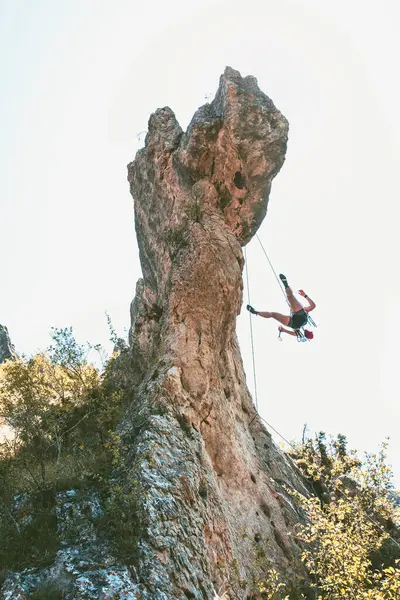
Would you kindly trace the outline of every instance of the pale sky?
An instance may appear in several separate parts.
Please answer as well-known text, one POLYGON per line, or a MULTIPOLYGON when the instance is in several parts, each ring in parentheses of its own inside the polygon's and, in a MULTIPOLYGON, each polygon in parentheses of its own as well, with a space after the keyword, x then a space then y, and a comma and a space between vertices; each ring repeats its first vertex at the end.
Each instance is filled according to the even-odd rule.
MULTIPOLYGON (((261 89, 268 94, 290 122, 287 160, 273 185, 268 214, 259 234, 277 271, 285 273, 293 287, 302 287, 317 302, 315 341, 299 345, 292 337, 279 344, 275 323, 253 317, 260 414, 289 439, 300 438, 304 422, 312 430, 346 434, 352 447, 372 452, 387 435, 391 438, 390 459, 400 484, 400 456, 398 384, 398 310, 400 305, 398 224, 400 121, 398 7, 396 0, 249 0, 141 2, 124 0, 0 0, 0 74, 2 83, 0 104, 1 262, 0 323, 7 325, 18 352, 30 353, 49 344, 50 326, 73 326, 79 341, 107 344, 106 309, 120 334, 129 327, 129 307, 140 271, 126 168, 141 143, 136 134, 146 130, 149 115, 158 107, 171 106, 184 129, 197 108, 216 92, 219 77, 226 65, 257 77, 261 89)), ((257 309, 285 310, 284 298, 256 239, 247 247, 252 301, 257 309)), ((238 331, 250 389, 253 389, 248 315, 244 309, 238 320, 238 331)))

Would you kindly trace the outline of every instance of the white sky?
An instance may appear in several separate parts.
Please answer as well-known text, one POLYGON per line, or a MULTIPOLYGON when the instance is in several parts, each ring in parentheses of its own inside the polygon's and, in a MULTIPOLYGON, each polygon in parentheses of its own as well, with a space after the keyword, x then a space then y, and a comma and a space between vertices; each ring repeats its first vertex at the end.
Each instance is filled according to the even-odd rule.
MULTIPOLYGON (((352 446, 373 451, 387 435, 391 438, 390 458, 399 484, 400 462, 397 331, 400 299, 398 275, 398 167, 400 127, 398 68, 398 3, 394 0, 250 0, 141 2, 124 0, 0 0, 0 73, 2 85, 0 104, 0 198, 1 250, 0 322, 7 325, 17 350, 29 353, 48 345, 50 326, 73 326, 79 340, 107 343, 108 335, 104 312, 108 310, 119 333, 129 326, 129 305, 140 273, 126 169, 140 144, 136 134, 146 129, 148 117, 157 107, 169 105, 184 128, 206 95, 214 94, 226 64, 258 78, 259 84, 291 122, 287 161, 273 185, 269 213, 259 233, 277 271, 286 273, 293 287, 303 287, 318 304, 314 315, 319 326, 313 343, 299 345, 292 337, 278 343, 276 324, 254 317, 260 413, 289 439, 300 437, 305 422, 311 430, 346 433, 352 446)), ((284 299, 256 239, 248 247, 252 303, 259 309, 284 310, 284 299)), ((248 315, 244 310, 237 323, 250 388, 252 384, 248 315)))

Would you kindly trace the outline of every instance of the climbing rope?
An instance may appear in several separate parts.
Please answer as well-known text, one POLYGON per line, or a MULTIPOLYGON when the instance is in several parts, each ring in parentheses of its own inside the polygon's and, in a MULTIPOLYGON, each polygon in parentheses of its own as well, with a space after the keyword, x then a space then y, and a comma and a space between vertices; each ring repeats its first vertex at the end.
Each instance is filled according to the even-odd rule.
POLYGON ((290 304, 288 299, 281 281, 276 273, 276 272, 272 264, 264 247, 257 233, 256 232, 256 237, 267 259, 276 279, 277 279, 280 288, 289 307, 290 307, 290 304))
MULTIPOLYGON (((258 412, 258 403, 257 386, 256 371, 255 354, 253 334, 251 314, 249 311, 250 333, 251 340, 252 358, 253 371, 254 391, 254 395, 257 412, 258 412)), ((244 247, 245 266, 246 274, 247 294, 248 300, 248 304, 251 305, 250 293, 249 278, 248 269, 247 254, 246 247, 244 247)))

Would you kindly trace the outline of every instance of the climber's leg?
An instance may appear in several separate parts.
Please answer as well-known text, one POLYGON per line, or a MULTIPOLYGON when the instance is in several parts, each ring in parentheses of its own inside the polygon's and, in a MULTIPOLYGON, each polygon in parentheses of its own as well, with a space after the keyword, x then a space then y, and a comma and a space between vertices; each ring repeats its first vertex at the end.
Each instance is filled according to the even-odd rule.
POLYGON ((265 318, 273 318, 282 324, 286 326, 288 326, 290 321, 290 316, 275 312, 262 311, 262 312, 258 311, 258 315, 265 318))
POLYGON ((292 290, 289 285, 286 277, 284 274, 280 274, 279 277, 281 280, 284 286, 286 294, 292 310, 292 312, 298 312, 298 311, 303 309, 303 307, 300 303, 295 297, 292 290))
POLYGON ((293 293, 292 289, 288 286, 285 290, 291 309, 293 313, 297 312, 303 309, 303 307, 299 301, 296 298, 293 293))

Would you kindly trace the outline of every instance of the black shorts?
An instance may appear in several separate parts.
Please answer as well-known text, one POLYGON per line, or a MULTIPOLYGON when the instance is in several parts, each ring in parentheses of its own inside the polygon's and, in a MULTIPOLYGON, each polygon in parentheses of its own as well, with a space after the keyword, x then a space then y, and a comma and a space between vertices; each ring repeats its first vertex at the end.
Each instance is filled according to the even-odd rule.
POLYGON ((295 330, 297 330, 304 326, 307 322, 308 318, 308 316, 307 312, 303 309, 299 310, 299 311, 292 313, 290 321, 288 326, 295 330))

